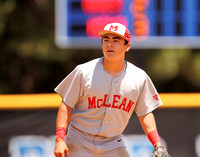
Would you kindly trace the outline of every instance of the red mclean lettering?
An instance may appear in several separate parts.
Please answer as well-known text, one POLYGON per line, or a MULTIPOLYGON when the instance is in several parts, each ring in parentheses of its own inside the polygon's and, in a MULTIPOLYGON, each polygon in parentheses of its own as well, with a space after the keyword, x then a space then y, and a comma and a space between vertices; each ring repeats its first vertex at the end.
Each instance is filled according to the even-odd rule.
POLYGON ((107 99, 108 95, 106 95, 108 94, 104 95, 104 100, 102 106, 109 107, 112 105, 110 104, 106 104, 107 99))
POLYGON ((99 108, 103 105, 99 103, 103 101, 103 99, 98 99, 97 102, 97 108, 99 108))
POLYGON ((125 110, 125 109, 127 98, 124 98, 122 102, 118 108, 119 109, 121 109, 122 105, 123 107, 124 112, 125 110))
POLYGON ((133 103, 130 99, 129 102, 127 106, 126 110, 129 114, 129 112, 131 108, 134 103, 134 101, 133 103))
POLYGON ((96 97, 94 97, 93 96, 92 101, 90 97, 88 97, 88 109, 95 108, 96 108, 96 103, 95 105, 96 99, 96 97))
POLYGON ((123 98, 123 99, 120 105, 118 105, 121 97, 120 95, 113 95, 113 102, 108 104, 106 104, 108 97, 108 96, 109 95, 105 94, 103 99, 96 99, 96 96, 92 97, 88 97, 88 109, 97 108, 101 108, 102 106, 105 107, 109 107, 121 109, 129 113, 134 103, 132 100, 129 100, 128 102, 127 98, 123 98))
POLYGON ((113 98, 112 108, 117 108, 119 107, 114 104, 118 103, 118 100, 115 99, 120 99, 120 95, 114 95, 113 98))

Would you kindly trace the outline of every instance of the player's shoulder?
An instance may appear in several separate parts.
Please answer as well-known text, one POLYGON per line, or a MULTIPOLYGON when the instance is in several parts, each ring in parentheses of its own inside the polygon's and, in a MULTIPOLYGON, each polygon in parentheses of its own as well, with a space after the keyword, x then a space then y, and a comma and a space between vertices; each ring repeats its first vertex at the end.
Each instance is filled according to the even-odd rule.
POLYGON ((130 74, 136 75, 135 74, 143 76, 146 76, 147 75, 145 71, 142 69, 138 67, 132 63, 131 63, 127 61, 127 71, 131 73, 130 74))
POLYGON ((94 67, 95 69, 95 66, 99 63, 100 59, 101 58, 98 58, 91 60, 87 62, 77 65, 76 69, 78 69, 82 71, 91 71, 94 67))

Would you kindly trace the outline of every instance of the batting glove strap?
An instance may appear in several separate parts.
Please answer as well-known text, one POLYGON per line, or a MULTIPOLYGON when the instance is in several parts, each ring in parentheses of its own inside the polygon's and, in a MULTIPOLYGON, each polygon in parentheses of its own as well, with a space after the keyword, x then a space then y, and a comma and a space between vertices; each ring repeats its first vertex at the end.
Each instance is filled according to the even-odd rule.
POLYGON ((155 146, 153 152, 152 157, 171 157, 168 153, 166 147, 164 146, 155 146))

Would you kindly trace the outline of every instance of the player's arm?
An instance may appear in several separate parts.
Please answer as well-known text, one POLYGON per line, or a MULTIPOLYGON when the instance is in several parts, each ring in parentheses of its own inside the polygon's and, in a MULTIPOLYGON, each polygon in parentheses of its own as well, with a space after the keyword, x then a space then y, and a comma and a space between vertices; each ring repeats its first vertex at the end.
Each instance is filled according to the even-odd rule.
POLYGON ((56 136, 54 153, 56 157, 64 157, 65 154, 65 157, 69 156, 68 155, 68 149, 65 143, 65 133, 67 128, 69 124, 70 118, 71 118, 72 108, 68 106, 63 102, 62 101, 58 111, 56 125, 56 136))
POLYGON ((170 156, 167 151, 165 147, 161 144, 160 138, 157 131, 156 122, 154 116, 152 112, 149 113, 143 116, 140 116, 138 117, 141 125, 145 133, 148 137, 149 141, 151 142, 154 147, 154 149, 152 157, 157 157, 162 156, 162 155, 166 157, 170 157, 170 156))
POLYGON ((152 112, 149 113, 143 116, 140 116, 138 117, 141 125, 145 133, 148 137, 153 146, 157 145, 158 146, 162 145, 161 144, 159 136, 157 132, 157 129, 155 120, 154 116, 152 112), (153 137, 151 137, 152 135, 153 133, 153 137))

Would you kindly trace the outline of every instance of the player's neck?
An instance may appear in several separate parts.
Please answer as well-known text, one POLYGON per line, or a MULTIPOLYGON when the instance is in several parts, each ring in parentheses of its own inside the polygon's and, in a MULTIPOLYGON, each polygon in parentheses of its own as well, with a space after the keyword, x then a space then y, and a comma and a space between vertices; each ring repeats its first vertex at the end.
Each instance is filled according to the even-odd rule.
POLYGON ((114 62, 109 61, 104 58, 102 60, 102 64, 105 71, 113 77, 117 77, 118 76, 124 71, 125 65, 126 65, 124 60, 121 60, 117 62, 116 61, 114 62))

